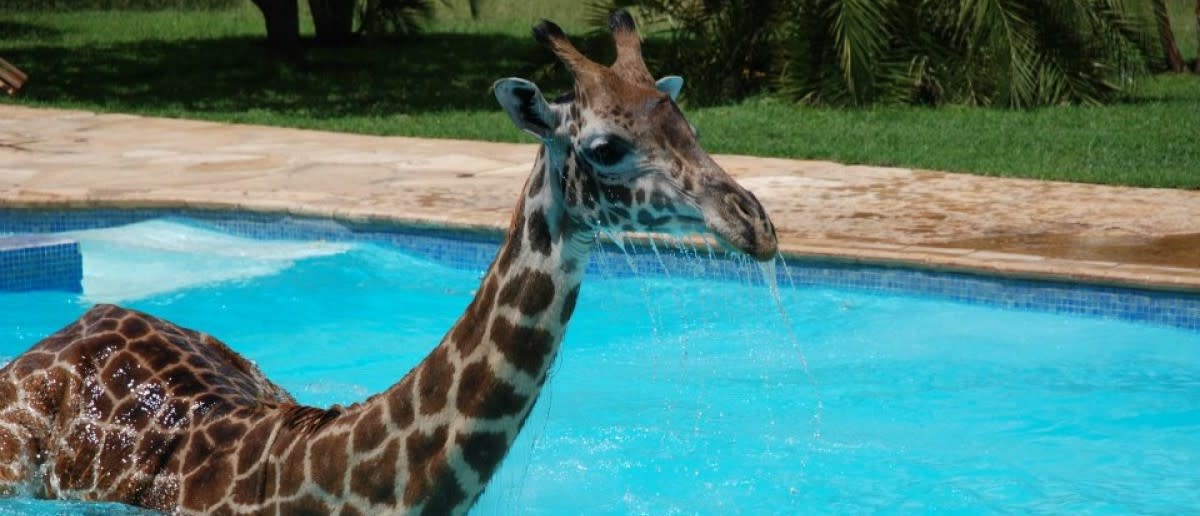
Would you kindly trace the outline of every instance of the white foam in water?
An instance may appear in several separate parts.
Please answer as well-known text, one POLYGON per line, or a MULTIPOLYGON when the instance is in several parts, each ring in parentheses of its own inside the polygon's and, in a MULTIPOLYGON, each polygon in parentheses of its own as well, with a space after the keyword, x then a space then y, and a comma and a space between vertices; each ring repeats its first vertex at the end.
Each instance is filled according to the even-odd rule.
POLYGON ((346 244, 314 241, 275 241, 244 238, 166 220, 152 220, 118 227, 63 233, 79 242, 83 260, 83 299, 91 303, 128 301, 205 284, 258 277, 278 273, 301 259, 344 253, 350 246, 346 244))

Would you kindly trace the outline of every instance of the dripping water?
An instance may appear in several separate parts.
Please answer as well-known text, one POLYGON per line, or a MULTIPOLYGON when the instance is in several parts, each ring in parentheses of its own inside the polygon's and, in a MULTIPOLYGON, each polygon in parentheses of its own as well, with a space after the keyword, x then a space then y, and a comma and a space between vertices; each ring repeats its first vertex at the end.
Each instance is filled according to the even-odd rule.
MULTIPOLYGON (((617 244, 629 270, 632 274, 632 279, 637 282, 650 325, 652 342, 650 358, 653 373, 651 379, 655 381, 668 381, 658 373, 661 362, 660 351, 667 349, 664 342, 662 330, 665 326, 659 311, 660 306, 650 300, 655 299, 672 300, 675 296, 662 296, 652 298, 649 279, 654 276, 639 269, 636 258, 625 245, 621 235, 605 232, 606 236, 617 244)), ((654 241, 653 237, 646 240, 660 267, 664 276, 670 278, 671 272, 654 241)), ((668 399, 665 404, 661 420, 665 422, 676 420, 676 405, 668 399)), ((679 337, 678 345, 683 357, 681 366, 686 367, 687 353, 685 331, 679 337)), ((669 440, 679 437, 673 432, 662 432, 660 444, 665 447, 669 445, 669 440)), ((682 391, 677 391, 675 399, 682 395, 682 391)), ((636 245, 633 241, 630 246, 636 245)))
MULTIPOLYGON (((795 327, 783 301, 778 282, 777 264, 781 266, 783 274, 787 281, 787 286, 794 291, 796 284, 785 259, 778 253, 774 259, 758 263, 763 279, 766 284, 780 319, 787 343, 790 347, 810 388, 815 401, 810 418, 811 434, 800 457, 799 468, 801 472, 807 472, 809 462, 819 446, 822 435, 823 398, 819 384, 811 372, 805 355, 801 348, 795 327)), ((800 499, 794 495, 799 491, 798 486, 788 486, 789 493, 793 495, 791 499, 794 503, 800 499)), ((785 446, 790 445, 789 440, 784 439, 785 446)))
MULTIPOLYGON (((695 309, 687 311, 688 316, 682 316, 685 312, 680 310, 681 318, 680 325, 682 329, 679 339, 682 367, 689 367, 689 362, 688 335, 698 332, 702 335, 717 324, 717 307, 713 306, 711 299, 690 300, 695 309)), ((694 442, 700 442, 702 435, 702 428, 706 416, 712 417, 712 406, 702 401, 710 398, 707 381, 692 387, 692 393, 697 401, 692 421, 691 438, 694 442)), ((691 263, 696 266, 690 270, 692 280, 705 277, 705 263, 698 246, 679 237, 674 241, 675 249, 683 259, 682 263, 691 263)), ((696 372, 701 375, 715 376, 716 372, 710 366, 696 372)), ((716 263, 711 260, 711 249, 709 249, 709 260, 707 264, 716 263)), ((707 244, 707 239, 701 239, 707 244)), ((700 362, 702 368, 704 363, 700 362)))
POLYGON ((796 284, 786 260, 781 255, 777 255, 776 260, 781 266, 785 277, 787 278, 788 283, 788 287, 792 289, 796 288, 796 284))
MULTIPOLYGON (((813 399, 810 420, 811 433, 802 452, 796 449, 797 442, 787 435, 779 435, 783 431, 778 418, 787 416, 775 413, 782 405, 771 403, 767 405, 768 437, 763 444, 765 454, 787 453, 791 450, 797 450, 800 468, 806 469, 813 454, 820 442, 823 412, 823 399, 819 383, 811 371, 792 319, 787 310, 780 287, 781 275, 784 282, 784 287, 795 288, 796 282, 785 260, 780 255, 769 261, 761 262, 741 253, 733 253, 718 257, 710 239, 703 239, 709 265, 734 268, 725 275, 731 280, 741 284, 749 293, 766 291, 770 298, 760 298, 765 303, 770 303, 782 325, 779 329, 784 333, 784 348, 798 363, 799 371, 810 388, 813 399)), ((786 384, 778 375, 789 376, 789 373, 771 372, 770 368, 763 368, 759 378, 766 397, 771 398, 783 397, 786 384)), ((772 309, 765 306, 755 310, 766 316, 772 309)), ((700 260, 700 248, 696 246, 696 257, 700 260)), ((704 420, 697 414, 697 425, 704 420)), ((789 490, 795 494, 797 488, 793 487, 789 490)), ((716 300, 722 304, 730 300, 716 300)), ((690 314, 697 314, 697 310, 690 310, 690 314)), ((713 314, 719 314, 719 308, 713 314)))
MULTIPOLYGON (((647 284, 638 268, 634 258, 624 244, 623 235, 605 230, 603 234, 613 241, 620 250, 623 257, 633 276, 637 281, 647 312, 652 333, 652 342, 655 344, 654 349, 661 349, 662 340, 659 329, 660 327, 657 315, 651 300, 647 284)), ((657 355, 655 355, 655 361, 657 361, 657 355)))
POLYGON ((812 417, 813 428, 812 441, 820 440, 821 434, 821 420, 823 408, 823 399, 820 392, 820 387, 815 377, 811 374, 807 359, 802 350, 794 326, 783 302, 778 285, 777 264, 781 263, 783 271, 789 282, 791 288, 795 287, 794 280, 785 260, 780 254, 770 261, 758 262, 764 281, 767 285, 775 306, 782 322, 789 344, 801 367, 802 371, 814 394, 816 403, 812 417))
POLYGON ((661 255, 655 242, 655 238, 647 238, 650 247, 658 262, 663 273, 667 278, 671 278, 670 270, 667 266, 661 255))
MULTIPOLYGON (((799 363, 783 370, 763 366, 759 373, 759 396, 780 401, 767 404, 760 452, 766 461, 786 457, 807 469, 821 438, 823 404, 817 379, 812 375, 783 296, 797 284, 787 263, 780 258, 762 263, 739 253, 720 253, 711 239, 648 239, 644 245, 619 233, 605 232, 597 236, 594 257, 597 267, 588 273, 601 272, 593 281, 629 279, 637 283, 638 293, 628 292, 635 304, 640 294, 650 329, 645 359, 649 374, 640 381, 673 383, 673 375, 713 377, 721 372, 719 364, 690 356, 719 334, 728 317, 728 303, 753 303, 748 308, 766 324, 782 324, 783 339, 770 350, 762 350, 754 360, 770 359, 771 355, 794 356, 799 363), (718 286, 711 295, 687 296, 670 280, 665 287, 655 280, 654 262, 661 268, 663 277, 687 281, 723 276, 733 283, 731 291, 718 286), (799 405, 784 402, 798 394, 787 390, 788 379, 802 373, 816 401, 799 405), (804 421, 806 408, 811 408, 811 436, 803 447, 798 438, 807 431, 786 423, 804 421), (678 315, 670 316, 671 304, 683 306, 678 315), (731 299, 725 292, 740 291, 742 299, 731 299), (672 363, 671 375, 660 367, 672 363), (770 320, 773 309, 779 319, 770 320), (680 331, 673 335, 676 324, 680 331)), ((658 432, 659 445, 676 453, 704 454, 708 423, 735 424, 740 417, 713 403, 713 382, 682 382, 668 389, 655 417, 645 422, 650 430, 658 432)), ((524 431, 534 434, 527 445, 518 476, 506 482, 505 497, 515 503, 528 499, 538 488, 526 480, 539 475, 532 460, 547 431, 553 388, 543 390, 543 398, 534 408, 538 412, 524 431)), ((701 461, 666 473, 702 476, 727 466, 717 453, 711 460, 701 461)))
MULTIPOLYGON (((530 477, 530 469, 542 438, 546 433, 547 426, 549 425, 554 390, 549 385, 553 378, 547 378, 547 384, 542 390, 534 405, 530 409, 525 429, 518 433, 518 440, 521 433, 529 433, 531 436, 520 473, 513 482, 506 482, 505 496, 513 503, 506 508, 498 507, 496 514, 508 514, 511 507, 520 505, 522 500, 528 499, 526 480, 530 477), (536 431, 532 428, 540 419, 540 424, 536 425, 536 431)), ((564 354, 560 352, 556 358, 555 363, 550 366, 552 370, 562 358, 564 354)))
POLYGON ((625 246, 625 243, 623 233, 610 231, 606 229, 597 234, 596 240, 596 248, 602 252, 603 252, 603 240, 600 238, 601 234, 606 237, 617 247, 624 253, 627 253, 625 246))

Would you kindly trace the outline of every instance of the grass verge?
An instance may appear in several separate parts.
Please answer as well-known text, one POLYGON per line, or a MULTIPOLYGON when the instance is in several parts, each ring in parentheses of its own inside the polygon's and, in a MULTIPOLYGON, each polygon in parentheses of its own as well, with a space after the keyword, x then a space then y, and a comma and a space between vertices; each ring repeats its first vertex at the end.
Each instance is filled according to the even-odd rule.
MULTIPOLYGON (((488 91, 493 80, 512 75, 535 77, 548 93, 568 87, 566 72, 544 73, 548 57, 527 35, 528 28, 540 16, 556 17, 576 33, 582 30, 585 13, 568 3, 538 6, 515 0, 492 0, 478 22, 461 12, 443 9, 425 36, 342 48, 313 48, 308 66, 298 69, 275 64, 261 47, 262 21, 249 2, 236 9, 213 11, 107 12, 0 12, 0 55, 25 69, 32 78, 20 97, 2 102, 378 134, 505 141, 532 141, 513 128, 488 91)), ((813 159, 1069 181, 1175 188, 1200 188, 1200 116, 1200 76, 1162 76, 1147 81, 1125 102, 1103 107, 1064 106, 1023 112, 962 108, 886 107, 854 110, 802 107, 769 96, 730 106, 685 110, 700 130, 705 147, 712 152, 813 159)), ((1183 32, 1180 43, 1194 43, 1194 34, 1183 32)), ((1187 57, 1195 56, 1195 44, 1182 46, 1187 57)))

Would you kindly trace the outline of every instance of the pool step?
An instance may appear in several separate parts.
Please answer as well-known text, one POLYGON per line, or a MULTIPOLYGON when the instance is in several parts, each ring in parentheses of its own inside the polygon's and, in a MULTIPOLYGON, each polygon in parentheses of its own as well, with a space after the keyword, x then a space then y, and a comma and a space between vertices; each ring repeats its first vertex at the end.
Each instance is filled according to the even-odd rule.
POLYGON ((12 291, 51 290, 75 292, 82 292, 82 259, 78 243, 72 240, 50 235, 22 234, 13 236, 0 237, 0 292, 12 291))

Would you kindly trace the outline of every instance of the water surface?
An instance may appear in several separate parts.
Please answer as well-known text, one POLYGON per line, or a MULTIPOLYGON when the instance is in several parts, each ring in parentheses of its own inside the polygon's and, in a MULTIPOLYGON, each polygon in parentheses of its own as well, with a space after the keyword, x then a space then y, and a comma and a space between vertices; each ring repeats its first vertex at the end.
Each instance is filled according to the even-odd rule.
MULTIPOLYGON (((998 309, 933 299, 781 285, 786 321, 751 265, 742 282, 700 279, 677 270, 671 277, 618 278, 613 274, 590 274, 548 386, 525 428, 474 512, 478 514, 659 514, 921 512, 939 511, 1048 513, 1091 512, 1180 514, 1200 509, 1200 505, 1200 333, 1145 324, 998 309)), ((160 220, 113 230, 79 232, 86 271, 84 295, 53 293, 0 294, 0 360, 6 361, 80 315, 92 302, 113 301, 213 334, 259 364, 267 375, 308 405, 351 404, 396 382, 438 342, 470 300, 483 272, 448 268, 381 245, 250 241, 160 220)), ((0 514, 107 512, 90 505, 20 499, 0 501, 0 514)), ((616 272, 629 265, 609 256, 603 265, 616 272)))

